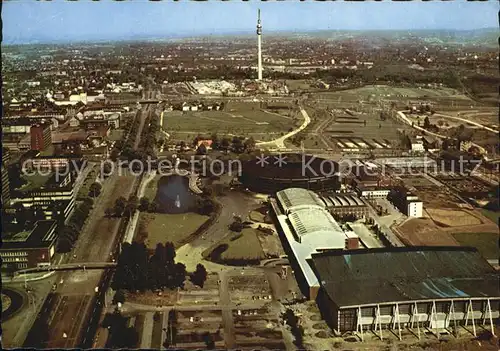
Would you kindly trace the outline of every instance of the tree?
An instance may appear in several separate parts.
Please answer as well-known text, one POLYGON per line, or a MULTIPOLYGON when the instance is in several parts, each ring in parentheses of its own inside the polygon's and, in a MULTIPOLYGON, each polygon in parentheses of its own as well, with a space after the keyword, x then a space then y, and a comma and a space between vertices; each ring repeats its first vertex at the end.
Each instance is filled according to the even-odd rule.
POLYGON ((235 217, 233 222, 230 224, 229 228, 231 231, 240 232, 241 232, 244 227, 242 220, 240 217, 235 217))
POLYGON ((211 137, 212 142, 211 146, 214 150, 218 150, 220 147, 220 141, 217 134, 212 134, 211 137))
POLYGON ((119 289, 120 290, 117 290, 114 296, 113 300, 113 304, 121 303, 121 304, 125 303, 125 294, 123 290, 119 289))
POLYGON ((124 204, 120 202, 116 202, 114 208, 114 215, 118 217, 121 217, 123 214, 125 210, 125 206, 124 204))
POLYGON ((426 129, 428 129, 430 126, 430 122, 428 116, 426 116, 424 120, 423 128, 424 127, 426 129))
MULTIPOLYGON (((110 175, 111 169, 111 165, 107 162, 103 164, 102 171, 101 175, 107 177, 110 175)), ((111 154, 113 155, 113 151, 111 154)))
POLYGON ((202 264, 197 264, 195 272, 192 273, 191 278, 192 283, 199 286, 203 288, 205 282, 208 274, 205 268, 202 264))
POLYGON ((295 314, 292 309, 287 309, 283 315, 283 318, 287 325, 289 325, 291 329, 291 331, 295 338, 295 345, 300 349, 304 348, 302 347, 304 332, 303 328, 298 324, 299 320, 297 316, 295 314))
POLYGON ((93 183, 92 183, 89 189, 89 196, 93 197, 94 198, 98 196, 99 196, 100 192, 101 192, 102 186, 100 183, 96 182, 95 182, 93 183))
POLYGON ((251 138, 246 139, 244 143, 244 149, 247 153, 248 152, 254 151, 256 144, 256 143, 253 137, 249 137, 251 138))
POLYGON ((198 147, 196 151, 196 154, 199 155, 206 155, 207 153, 207 148, 205 144, 203 143, 201 143, 198 147))
POLYGON ((180 287, 184 287, 184 284, 186 277, 187 274, 186 267, 183 263, 177 263, 176 262, 174 272, 175 270, 175 276, 174 280, 175 286, 180 287))
POLYGON ((175 247, 173 243, 171 242, 166 242, 165 247, 165 259, 166 263, 173 263, 175 259, 176 255, 175 247))
POLYGON ((127 201, 125 197, 122 196, 117 199, 116 198, 115 205, 119 204, 120 206, 124 208, 126 205, 127 201))
POLYGON ((224 137, 221 142, 221 149, 226 152, 227 152, 231 144, 231 142, 229 138, 225 137, 224 137))
POLYGON ((153 213, 158 212, 159 208, 159 206, 157 202, 156 201, 152 201, 149 205, 148 212, 153 213))
POLYGON ((109 218, 113 216, 114 212, 115 211, 111 208, 106 208, 105 211, 105 216, 109 218))
POLYGON ((139 206, 140 211, 147 211, 150 205, 150 202, 148 198, 146 197, 141 197, 140 201, 138 202, 140 203, 139 206))
POLYGON ((129 216, 129 217, 133 215, 137 209, 137 207, 138 207, 136 202, 133 201, 128 203, 127 204, 123 212, 125 214, 123 215, 129 216))

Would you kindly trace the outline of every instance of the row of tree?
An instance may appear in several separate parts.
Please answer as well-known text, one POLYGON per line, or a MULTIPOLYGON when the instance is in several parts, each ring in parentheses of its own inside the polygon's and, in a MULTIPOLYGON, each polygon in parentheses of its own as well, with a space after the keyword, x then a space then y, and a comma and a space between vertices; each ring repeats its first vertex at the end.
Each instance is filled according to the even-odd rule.
POLYGON ((140 153, 139 157, 146 157, 144 160, 148 157, 152 158, 156 157, 156 147, 158 143, 158 133, 160 130, 160 117, 155 113, 151 113, 146 120, 142 131, 139 146, 140 153))
POLYGON ((239 154, 240 153, 251 152, 255 150, 256 143, 253 137, 246 138, 242 136, 224 137, 220 138, 217 134, 213 134, 209 137, 205 137, 200 135, 194 138, 192 145, 197 148, 197 153, 203 155, 207 153, 207 148, 203 143, 198 146, 198 142, 201 140, 205 140, 209 139, 213 142, 210 145, 212 149, 226 152, 231 151, 239 154))
POLYGON ((57 244, 57 251, 61 253, 65 253, 71 251, 88 217, 93 206, 93 200, 87 197, 82 203, 77 206, 66 225, 60 225, 58 231, 59 229, 59 234, 57 244))
MULTIPOLYGON (((175 262, 176 253, 175 248, 172 242, 168 242, 164 245, 160 243, 156 246, 154 254, 149 255, 147 248, 143 243, 133 242, 132 244, 126 243, 122 245, 122 250, 118 259, 115 273, 111 287, 115 290, 142 291, 148 290, 183 288, 187 274, 185 264, 175 262)), ((191 281, 196 285, 203 287, 208 274, 205 268, 202 264, 198 264, 195 271, 189 274, 191 281)))
POLYGON ((137 112, 133 119, 127 119, 124 123, 123 127, 124 131, 123 138, 117 141, 111 153, 111 159, 116 159, 120 154, 126 158, 130 161, 135 159, 134 150, 134 145, 140 125, 140 117, 141 111, 137 111, 137 112))

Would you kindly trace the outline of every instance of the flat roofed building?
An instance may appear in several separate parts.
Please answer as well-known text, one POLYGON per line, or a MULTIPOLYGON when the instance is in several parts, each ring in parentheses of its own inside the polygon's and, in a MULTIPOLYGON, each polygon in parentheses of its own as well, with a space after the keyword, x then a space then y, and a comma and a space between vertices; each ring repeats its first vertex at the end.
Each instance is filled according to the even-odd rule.
POLYGON ((0 250, 0 255, 2 259, 2 270, 14 270, 39 267, 50 264, 55 253, 56 239, 57 241, 56 220, 42 220, 36 222, 33 229, 14 233, 2 233, 2 238, 3 244, 0 250))
POLYGON ((456 323, 462 326, 467 320, 470 325, 473 319, 476 324, 493 324, 493 320, 499 317, 500 290, 498 283, 500 276, 479 253, 475 248, 461 247, 404 247, 340 251, 338 250, 312 254, 309 261, 320 282, 321 287, 318 293, 317 301, 327 323, 335 330, 341 333, 356 331, 360 334, 369 330, 380 332, 384 329, 392 329, 398 332, 406 328, 427 328, 437 334, 456 323))
POLYGON ((367 204, 360 199, 357 194, 351 193, 339 193, 341 194, 324 195, 320 197, 321 200, 325 207, 333 214, 341 216, 352 214, 359 218, 366 216, 368 212, 368 208, 367 204))
POLYGON ((292 211, 298 210, 302 208, 311 208, 324 209, 325 205, 315 193, 306 189, 300 188, 289 188, 277 192, 276 196, 280 203, 283 207, 284 212, 288 214, 292 211))
POLYGON ((350 247, 358 247, 353 242, 357 236, 353 233, 346 234, 325 207, 317 195, 307 190, 291 188, 278 192, 275 198, 270 198, 271 212, 284 247, 290 260, 291 265, 295 271, 295 276, 304 295, 311 299, 315 298, 319 289, 319 281, 307 261, 313 253, 334 249, 344 249, 350 247))

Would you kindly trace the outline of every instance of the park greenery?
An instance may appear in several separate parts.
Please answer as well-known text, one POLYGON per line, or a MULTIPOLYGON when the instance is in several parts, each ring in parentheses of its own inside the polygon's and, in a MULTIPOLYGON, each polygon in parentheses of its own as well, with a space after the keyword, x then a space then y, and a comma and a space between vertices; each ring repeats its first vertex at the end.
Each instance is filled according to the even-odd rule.
POLYGON ((69 219, 68 223, 59 226, 59 235, 57 243, 57 251, 61 253, 65 253, 71 251, 88 217, 93 206, 93 201, 91 198, 87 198, 78 205, 69 219))
POLYGON ((134 241, 132 244, 126 243, 122 244, 122 250, 118 259, 116 270, 111 287, 115 290, 121 289, 134 292, 139 291, 143 292, 147 290, 170 289, 183 288, 185 283, 186 277, 189 275, 193 284, 202 287, 207 277, 207 272, 204 266, 199 264, 194 272, 188 274, 185 265, 175 261, 176 254, 174 244, 171 242, 157 244, 152 256, 145 245, 134 241))

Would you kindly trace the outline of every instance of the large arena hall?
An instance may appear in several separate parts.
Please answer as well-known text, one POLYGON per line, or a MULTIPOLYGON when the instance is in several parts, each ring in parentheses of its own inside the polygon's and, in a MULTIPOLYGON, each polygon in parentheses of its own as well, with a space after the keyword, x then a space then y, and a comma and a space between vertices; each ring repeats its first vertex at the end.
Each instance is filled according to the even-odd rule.
POLYGON ((338 165, 336 162, 317 157, 311 155, 291 154, 281 154, 283 162, 278 162, 278 155, 269 155, 265 163, 261 162, 261 157, 256 157, 242 163, 242 172, 240 180, 249 190, 260 193, 274 194, 276 192, 288 188, 304 188, 318 191, 335 190, 339 189, 338 165))

